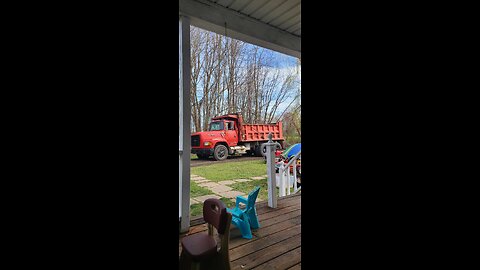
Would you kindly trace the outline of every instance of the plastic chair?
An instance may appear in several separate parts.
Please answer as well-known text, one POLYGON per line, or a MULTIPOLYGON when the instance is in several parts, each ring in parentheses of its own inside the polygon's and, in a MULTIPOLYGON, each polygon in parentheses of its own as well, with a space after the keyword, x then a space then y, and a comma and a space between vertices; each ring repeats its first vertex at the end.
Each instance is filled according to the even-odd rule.
POLYGON ((231 209, 227 209, 227 213, 228 212, 232 214, 232 223, 241 231, 242 237, 247 239, 251 239, 252 237, 251 229, 256 229, 260 227, 258 220, 257 215, 255 204, 259 191, 260 187, 258 186, 249 193, 247 198, 240 196, 236 196, 236 206, 231 209), (247 206, 243 209, 239 208, 241 202, 247 206))
POLYGON ((203 217, 208 226, 208 234, 204 233, 197 233, 184 237, 181 242, 182 250, 180 260, 180 269, 224 269, 229 270, 231 269, 229 257, 229 240, 232 215, 226 211, 226 206, 222 201, 214 198, 206 199, 203 206, 203 217), (217 230, 220 241, 219 250, 218 248, 218 244, 215 239, 213 227, 217 230))

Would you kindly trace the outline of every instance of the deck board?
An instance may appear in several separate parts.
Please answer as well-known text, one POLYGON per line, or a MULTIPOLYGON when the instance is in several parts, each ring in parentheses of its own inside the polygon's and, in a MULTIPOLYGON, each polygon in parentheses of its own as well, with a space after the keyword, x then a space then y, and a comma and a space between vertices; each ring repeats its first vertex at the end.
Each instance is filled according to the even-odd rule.
MULTIPOLYGON (((297 269, 301 269, 301 194, 296 194, 279 199, 276 209, 269 208, 265 202, 257 204, 257 212, 260 225, 259 229, 252 231, 253 239, 243 239, 238 229, 233 224, 230 233, 229 250, 232 269, 297 269)), ((180 235, 179 244, 179 256, 181 251, 181 247, 180 240, 187 235, 198 233, 206 233, 207 227, 202 218, 198 217, 191 222, 191 227, 188 233, 180 235)))
POLYGON ((240 246, 235 247, 230 249, 230 259, 235 260, 241 257, 268 247, 272 245, 285 240, 301 233, 300 228, 300 224, 293 227, 264 237, 261 241, 252 241, 240 246))
POLYGON ((242 257, 236 260, 231 260, 232 269, 251 269, 278 257, 294 249, 299 247, 301 244, 301 236, 299 234, 287 239, 289 241, 282 241, 255 252, 242 257))
POLYGON ((287 269, 290 270, 300 270, 301 268, 301 263, 299 263, 295 265, 287 269))
POLYGON ((263 264, 258 267, 252 268, 256 270, 260 270, 264 269, 266 270, 275 269, 287 269, 301 262, 301 248, 300 246, 283 254, 271 260, 266 263, 263 264))

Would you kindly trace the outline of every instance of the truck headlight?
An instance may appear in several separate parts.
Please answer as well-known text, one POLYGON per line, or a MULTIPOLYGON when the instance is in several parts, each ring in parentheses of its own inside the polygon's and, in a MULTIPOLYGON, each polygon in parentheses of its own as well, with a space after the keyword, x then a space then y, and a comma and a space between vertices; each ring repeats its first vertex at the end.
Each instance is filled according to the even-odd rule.
POLYGON ((210 146, 211 144, 211 142, 207 142, 209 141, 205 142, 204 141, 204 146, 210 146))

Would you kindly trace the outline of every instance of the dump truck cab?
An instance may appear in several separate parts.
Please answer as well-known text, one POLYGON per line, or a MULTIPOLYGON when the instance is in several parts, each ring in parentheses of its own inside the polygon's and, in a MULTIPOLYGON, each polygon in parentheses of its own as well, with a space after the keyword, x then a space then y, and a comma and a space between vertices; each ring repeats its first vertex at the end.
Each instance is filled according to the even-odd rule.
POLYGON ((213 155, 216 160, 223 160, 227 158, 229 154, 233 154, 232 147, 237 146, 238 142, 238 124, 236 124, 234 120, 228 119, 214 119, 210 122, 208 131, 192 133, 192 153, 196 154, 201 160, 213 155))

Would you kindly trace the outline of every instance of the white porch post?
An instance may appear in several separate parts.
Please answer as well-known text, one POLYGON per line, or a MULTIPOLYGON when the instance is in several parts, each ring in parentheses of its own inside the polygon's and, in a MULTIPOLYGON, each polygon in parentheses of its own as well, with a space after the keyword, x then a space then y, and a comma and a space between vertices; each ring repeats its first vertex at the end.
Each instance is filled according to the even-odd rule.
POLYGON ((268 143, 266 145, 267 151, 266 149, 267 165, 267 172, 268 180, 267 178, 268 198, 268 206, 272 208, 276 208, 277 206, 277 196, 276 192, 277 190, 276 185, 275 162, 275 155, 274 153, 276 148, 276 144, 272 140, 272 133, 269 133, 268 137, 269 139, 268 143))
POLYGON ((185 232, 189 230, 190 224, 190 149, 191 145, 190 140, 191 135, 190 124, 191 115, 190 94, 190 21, 188 17, 180 16, 179 21, 179 198, 180 232, 185 232))

